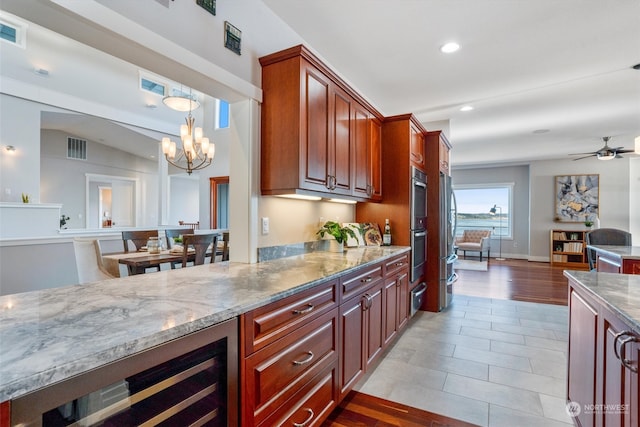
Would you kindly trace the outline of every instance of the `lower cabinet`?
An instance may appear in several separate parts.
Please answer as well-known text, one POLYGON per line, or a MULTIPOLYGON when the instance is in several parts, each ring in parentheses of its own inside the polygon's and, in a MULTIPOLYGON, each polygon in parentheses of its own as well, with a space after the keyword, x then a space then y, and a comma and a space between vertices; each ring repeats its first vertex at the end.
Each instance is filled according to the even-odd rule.
POLYGON ((640 358, 640 335, 608 308, 593 299, 578 285, 573 285, 570 280, 569 311, 570 315, 567 401, 571 403, 575 414, 574 419, 575 424, 582 427, 594 426, 601 427, 631 427, 638 426, 640 421, 640 385, 638 379, 638 369, 640 358))
POLYGON ((241 368, 242 426, 319 426, 364 374, 370 366, 378 361, 387 345, 391 343, 408 321, 409 300, 408 255, 404 254, 391 260, 359 268, 335 280, 326 282, 240 316, 242 351, 240 362, 241 368))

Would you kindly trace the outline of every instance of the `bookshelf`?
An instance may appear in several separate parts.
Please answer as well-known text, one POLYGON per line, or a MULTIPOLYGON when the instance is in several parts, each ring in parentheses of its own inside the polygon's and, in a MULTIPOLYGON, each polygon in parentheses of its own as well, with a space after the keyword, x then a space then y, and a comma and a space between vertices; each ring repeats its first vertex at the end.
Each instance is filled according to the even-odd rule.
POLYGON ((588 262, 586 250, 586 231, 572 230, 566 230, 552 229, 550 235, 550 262, 552 266, 564 267, 570 269, 588 269, 588 262))

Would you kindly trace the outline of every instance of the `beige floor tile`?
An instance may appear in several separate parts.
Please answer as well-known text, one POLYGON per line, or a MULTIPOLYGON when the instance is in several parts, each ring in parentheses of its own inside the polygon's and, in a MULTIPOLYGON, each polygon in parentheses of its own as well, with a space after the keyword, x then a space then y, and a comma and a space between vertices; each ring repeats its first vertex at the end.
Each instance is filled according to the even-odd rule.
POLYGON ((549 322, 536 320, 524 319, 520 319, 520 326, 539 328, 548 329, 556 331, 568 331, 568 323, 565 324, 561 323, 549 322))
POLYGON ((444 391, 453 394, 483 401, 539 416, 543 416, 544 414, 540 399, 538 393, 522 389, 485 381, 478 380, 453 374, 449 374, 444 385, 444 391))
POLYGON ((480 329, 473 327, 465 327, 467 326, 461 328, 460 334, 479 338, 484 338, 488 339, 492 341, 496 341, 512 343, 517 344, 524 344, 525 340, 522 335, 505 332, 496 331, 492 330, 480 329))
POLYGON ((557 378, 525 372, 494 366, 489 366, 489 381, 493 383, 501 384, 523 389, 561 398, 566 395, 566 384, 564 380, 557 378))
POLYGON ((572 424, 572 418, 566 410, 566 398, 562 397, 550 396, 546 394, 541 394, 540 396, 543 409, 545 417, 557 420, 568 424, 572 424))
POLYGON ((531 373, 532 369, 527 357, 516 356, 477 349, 473 351, 470 351, 463 347, 457 346, 454 352, 454 357, 466 360, 469 360, 507 368, 515 369, 531 373))
POLYGON ((556 420, 533 415, 529 413, 519 411, 491 404, 489 411, 489 427, 567 427, 571 424, 566 424, 556 420))
POLYGON ((565 352, 543 348, 533 347, 525 345, 516 344, 497 341, 491 341, 491 351, 518 356, 526 357, 532 359, 545 359, 552 363, 566 363, 567 358, 565 352))
POLYGON ((427 368, 474 378, 484 380, 488 380, 489 368, 488 364, 444 356, 436 356, 427 354, 415 353, 408 363, 427 368))
POLYGON ((490 315, 475 313, 467 313, 465 318, 469 319, 499 323, 504 323, 508 324, 519 325, 520 323, 519 319, 516 317, 498 316, 494 315, 490 315))
POLYGON ((542 338, 555 339, 560 339, 555 331, 537 328, 532 328, 516 325, 512 325, 500 323, 495 323, 490 327, 494 330, 502 332, 506 332, 519 334, 529 336, 533 336, 542 338))
POLYGON ((488 425, 488 413, 489 403, 481 401, 447 393, 442 391, 430 389, 417 385, 404 385, 393 390, 389 397, 390 400, 431 412, 445 416, 468 422, 485 427, 488 425))
POLYGON ((554 350, 565 352, 568 351, 567 341, 562 340, 550 339, 534 337, 525 337, 526 345, 530 347, 535 347, 554 350))

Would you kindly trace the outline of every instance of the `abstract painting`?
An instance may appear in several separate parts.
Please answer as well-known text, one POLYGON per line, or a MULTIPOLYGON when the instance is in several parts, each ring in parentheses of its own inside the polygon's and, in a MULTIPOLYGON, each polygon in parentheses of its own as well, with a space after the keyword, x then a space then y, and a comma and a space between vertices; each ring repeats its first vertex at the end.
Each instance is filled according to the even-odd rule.
POLYGON ((599 175, 588 175, 567 175, 555 176, 555 213, 554 220, 560 222, 577 222, 594 221, 598 215, 599 203, 599 175))

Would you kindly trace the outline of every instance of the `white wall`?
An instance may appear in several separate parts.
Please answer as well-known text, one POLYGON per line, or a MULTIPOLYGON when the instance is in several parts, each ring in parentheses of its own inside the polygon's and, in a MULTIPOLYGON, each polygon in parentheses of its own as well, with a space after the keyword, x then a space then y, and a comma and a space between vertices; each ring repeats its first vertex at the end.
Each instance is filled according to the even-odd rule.
MULTIPOLYGON (((638 218, 637 213, 639 208, 634 207, 635 217, 630 216, 631 209, 630 202, 633 196, 638 201, 638 168, 634 165, 635 184, 632 189, 630 185, 630 174, 631 168, 630 157, 608 161, 602 161, 590 158, 578 161, 561 160, 532 162, 530 168, 530 196, 531 202, 530 259, 536 261, 549 261, 549 238, 550 230, 555 228, 585 230, 585 225, 581 223, 554 222, 554 207, 555 197, 554 180, 557 175, 592 174, 599 174, 599 214, 601 227, 616 228, 627 230, 632 230, 632 226, 637 230, 638 218)), ((640 236, 636 231, 634 240, 639 240, 640 236)))
MULTIPOLYGON (((199 176, 192 177, 172 175, 170 178, 169 195, 169 203, 170 207, 169 214, 169 225, 177 225, 180 220, 187 222, 195 222, 199 220, 199 207, 200 203, 199 184, 199 176)), ((205 228, 206 224, 200 223, 205 228)))

